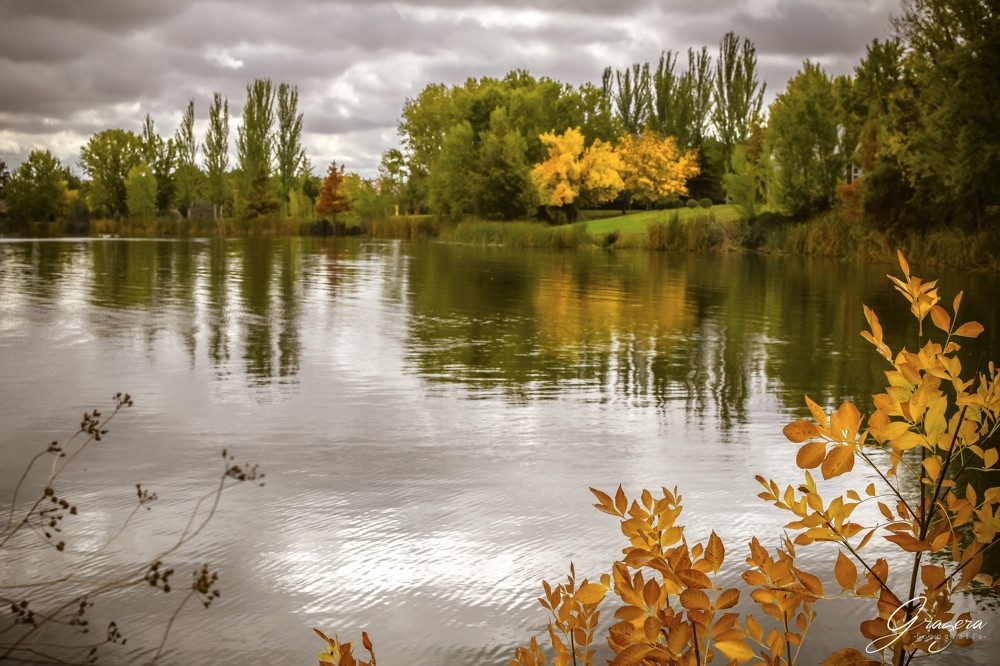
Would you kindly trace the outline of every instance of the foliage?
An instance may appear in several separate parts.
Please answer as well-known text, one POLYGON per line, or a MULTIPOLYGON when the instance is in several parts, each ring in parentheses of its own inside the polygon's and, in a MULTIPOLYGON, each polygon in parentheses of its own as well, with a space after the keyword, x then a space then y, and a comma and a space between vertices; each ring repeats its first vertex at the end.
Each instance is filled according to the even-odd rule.
POLYGON ((64 170, 59 160, 47 150, 32 150, 27 158, 14 172, 7 183, 4 192, 8 213, 14 220, 25 222, 54 220, 65 204, 67 189, 64 170))
MULTIPOLYGON (((981 475, 997 468, 1000 457, 992 439, 1000 428, 1000 369, 991 362, 970 373, 959 358, 960 339, 978 337, 984 328, 976 322, 958 323, 962 293, 953 299, 950 312, 942 306, 936 283, 912 275, 906 259, 898 253, 902 277, 888 276, 916 319, 916 351, 890 349, 876 314, 864 306, 869 329, 860 333, 888 364, 886 392, 873 396, 874 408, 868 417, 848 401, 830 413, 806 395, 809 418, 795 419, 782 432, 796 447, 795 461, 805 474, 801 482, 783 487, 759 474, 760 498, 793 515, 778 546, 771 551, 754 536, 750 541, 742 577, 745 588, 725 584, 726 546, 714 530, 703 543, 690 543, 679 520, 683 504, 678 490, 644 491, 631 501, 620 485, 613 495, 591 488, 598 510, 618 519, 627 544, 609 572, 579 583, 573 565, 566 583, 554 586, 544 581, 540 605, 552 614, 548 626, 556 666, 594 664, 593 644, 602 602, 610 591, 619 601, 605 639, 614 656, 612 666, 653 664, 702 665, 720 658, 731 665, 751 662, 777 665, 798 663, 816 614, 817 603, 829 599, 855 599, 870 609, 859 627, 868 653, 896 666, 973 643, 970 630, 983 627, 970 613, 953 610, 956 596, 970 589, 1000 593, 1000 584, 982 570, 985 552, 998 542, 1000 487, 977 488, 981 475), (839 592, 826 591, 822 577, 801 567, 797 550, 823 542, 835 551, 829 570, 839 592), (869 468, 879 480, 858 489, 827 481, 851 473, 857 464, 869 468), (897 553, 892 557, 869 556, 864 549, 877 535, 897 553), (745 614, 735 611, 746 589, 756 610, 745 614), (809 471, 819 469, 821 482, 809 471)), ((548 663, 536 639, 516 650, 509 666, 526 666, 548 663)), ((851 647, 832 653, 823 664, 878 664, 851 647)))
POLYGON ((620 174, 623 182, 623 187, 635 201, 651 205, 662 198, 673 197, 687 194, 687 181, 699 173, 697 155, 692 151, 681 154, 674 137, 663 137, 648 129, 639 137, 629 134, 624 135, 617 149, 621 164, 620 174))
POLYGON ((141 588, 167 594, 176 588, 184 594, 164 625, 162 638, 149 662, 154 665, 162 654, 174 622, 193 598, 207 608, 219 597, 218 574, 206 564, 194 570, 190 583, 175 582, 175 570, 166 561, 197 537, 213 518, 224 490, 234 483, 258 482, 265 477, 255 465, 239 465, 226 450, 222 450, 223 466, 216 485, 196 502, 185 528, 170 545, 143 563, 120 567, 110 573, 94 575, 94 564, 113 553, 135 517, 143 510, 151 510, 157 494, 137 483, 133 491, 135 504, 122 523, 103 542, 79 551, 64 528, 87 507, 76 504, 86 493, 75 487, 63 488, 67 468, 85 458, 86 451, 100 445, 109 431, 108 426, 121 410, 133 406, 130 395, 118 393, 114 398, 114 410, 106 416, 98 410, 84 413, 79 429, 64 443, 54 442, 31 459, 10 497, 10 503, 1 510, 5 518, 0 524, 0 553, 27 555, 37 564, 21 575, 8 573, 0 581, 0 600, 9 610, 10 622, 0 635, 0 661, 7 663, 105 663, 114 647, 126 644, 127 617, 91 634, 91 609, 103 598, 141 588), (43 479, 31 474, 34 464, 47 458, 52 460, 43 479), (20 497, 38 480, 33 498, 26 501, 20 497))
POLYGON ((124 215, 127 210, 127 196, 125 181, 131 168, 140 162, 142 153, 142 142, 139 136, 132 132, 120 129, 109 129, 98 133, 91 137, 81 150, 80 165, 91 181, 91 208, 104 210, 113 215, 124 215))
POLYGON ((540 137, 548 152, 547 160, 535 165, 532 174, 542 205, 561 208, 567 212, 571 222, 575 220, 577 206, 595 205, 613 200, 624 185, 620 175, 621 161, 610 145, 597 140, 584 151, 584 137, 579 130, 571 128, 562 134, 546 133, 540 137))

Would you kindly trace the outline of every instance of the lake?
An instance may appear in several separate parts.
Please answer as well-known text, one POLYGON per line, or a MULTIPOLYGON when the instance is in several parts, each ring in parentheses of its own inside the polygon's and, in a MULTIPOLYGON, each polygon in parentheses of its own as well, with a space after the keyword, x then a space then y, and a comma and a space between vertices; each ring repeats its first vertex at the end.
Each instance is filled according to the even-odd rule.
MULTIPOLYGON (((850 398, 865 412, 884 384, 882 361, 862 339, 864 302, 878 311, 893 349, 917 336, 906 305, 884 276, 899 267, 853 265, 831 260, 740 255, 682 255, 590 249, 546 251, 368 240, 296 239, 267 240, 85 240, 0 242, 0 388, 5 426, 0 431, 0 489, 5 507, 30 457, 73 432, 84 409, 110 411, 112 394, 128 391, 136 403, 113 420, 109 435, 78 459, 57 489, 81 509, 63 526, 69 559, 97 548, 135 505, 137 482, 158 495, 111 551, 91 563, 92 574, 109 576, 171 544, 196 503, 220 478, 223 449, 266 472, 264 488, 245 483, 225 491, 214 519, 197 539, 169 559, 178 591, 204 561, 219 571, 222 596, 207 610, 194 603, 177 619, 161 663, 311 664, 322 647, 312 627, 354 642, 367 630, 382 664, 504 664, 534 634, 547 646, 541 580, 564 581, 572 561, 580 578, 607 572, 624 544, 616 519, 595 511, 588 486, 613 492, 620 482, 632 498, 643 488, 679 487, 689 541, 706 539, 714 528, 728 548, 722 581, 736 583, 752 536, 773 547, 790 517, 757 498, 756 474, 795 485, 803 478, 781 427, 805 414, 804 393, 830 408, 850 398)), ((138 664, 148 660, 181 593, 139 589, 98 601, 94 621, 115 619, 129 643, 117 654, 138 664)), ((933 274, 914 266, 916 275, 940 278, 945 300, 965 289, 963 315, 987 326, 967 357, 1000 360, 1000 280, 994 275, 933 274)), ((856 628, 870 609, 860 602, 821 602, 800 663, 817 663, 836 648, 866 645, 856 628)), ((971 650, 949 649, 936 664, 990 664, 1000 646, 1000 612, 967 597, 962 602, 988 624, 971 650)), ((799 550, 800 565, 832 583, 834 551, 819 544, 799 550)), ((6 576, 29 575, 41 567, 14 552, 0 568, 6 576)), ((862 488, 876 476, 858 467, 851 487, 862 488)), ((878 538, 868 547, 873 554, 893 552, 878 538)))

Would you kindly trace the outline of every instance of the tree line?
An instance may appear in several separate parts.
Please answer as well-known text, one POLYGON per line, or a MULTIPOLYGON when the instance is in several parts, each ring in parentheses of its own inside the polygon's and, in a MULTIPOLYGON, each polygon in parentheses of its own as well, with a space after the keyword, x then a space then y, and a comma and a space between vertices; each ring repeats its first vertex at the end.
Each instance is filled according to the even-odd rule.
POLYGON ((502 77, 470 78, 462 85, 431 84, 405 103, 397 127, 401 145, 382 154, 377 181, 366 181, 331 164, 325 185, 313 174, 302 145, 302 119, 295 87, 259 79, 249 85, 235 144, 236 161, 230 169, 228 100, 215 93, 208 112, 208 130, 200 146, 194 135, 194 100, 190 102, 173 137, 162 138, 147 114, 140 134, 112 128, 93 135, 81 151, 82 183, 47 150, 34 151, 8 179, 0 169, 9 218, 23 221, 102 216, 151 215, 173 209, 184 217, 251 219, 264 216, 312 217, 322 188, 337 205, 320 204, 321 214, 334 215, 352 207, 367 217, 401 211, 507 219, 539 215, 553 219, 573 219, 581 206, 670 206, 679 195, 737 204, 750 220, 769 211, 804 219, 834 208, 849 222, 862 220, 880 230, 921 229, 940 224, 980 227, 996 217, 1000 203, 1000 120, 995 101, 1000 95, 1000 19, 994 5, 986 1, 905 0, 891 40, 873 40, 851 75, 832 77, 808 59, 766 109, 754 43, 729 32, 713 54, 706 48, 662 52, 657 62, 605 69, 599 82, 574 86, 517 69, 502 77), (640 174, 635 167, 655 154, 661 168, 640 174))

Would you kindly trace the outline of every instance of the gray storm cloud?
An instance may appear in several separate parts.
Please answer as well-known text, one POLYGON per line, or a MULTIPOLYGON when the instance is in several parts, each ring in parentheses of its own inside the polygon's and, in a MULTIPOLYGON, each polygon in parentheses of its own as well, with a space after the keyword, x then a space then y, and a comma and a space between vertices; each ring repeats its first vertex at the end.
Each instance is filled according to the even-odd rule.
POLYGON ((872 38, 888 35, 890 14, 898 9, 895 0, 844 0, 834 3, 806 0, 755 0, 737 3, 722 0, 656 1, 551 0, 540 2, 440 0, 433 2, 393 2, 294 0, 214 1, 134 0, 0 0, 0 155, 12 169, 34 148, 49 148, 68 165, 76 165, 80 146, 95 132, 112 126, 137 130, 145 112, 154 116, 160 134, 172 133, 189 98, 195 98, 199 132, 213 91, 228 96, 235 134, 247 83, 260 76, 297 85, 305 118, 305 143, 312 164, 319 168, 335 159, 364 174, 374 174, 380 153, 395 144, 395 129, 404 101, 432 82, 457 84, 472 76, 497 75, 516 68, 570 83, 597 82, 605 65, 621 68, 633 62, 655 62, 663 49, 681 50, 706 44, 713 54, 723 33, 732 30, 756 43, 762 77, 767 80, 769 96, 781 90, 806 57, 821 62, 832 73, 849 73, 872 38))

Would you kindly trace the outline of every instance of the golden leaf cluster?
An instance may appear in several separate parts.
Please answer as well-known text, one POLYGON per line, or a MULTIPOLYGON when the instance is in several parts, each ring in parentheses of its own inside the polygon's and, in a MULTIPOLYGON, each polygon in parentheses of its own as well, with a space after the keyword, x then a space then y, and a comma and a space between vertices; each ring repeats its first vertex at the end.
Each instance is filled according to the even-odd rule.
POLYGON ((659 198, 687 195, 687 181, 700 173, 696 150, 681 154, 674 137, 663 137, 652 131, 646 131, 639 138, 627 133, 620 141, 617 150, 622 162, 621 176, 624 183, 624 189, 632 194, 633 199, 638 202, 655 203, 659 198))

